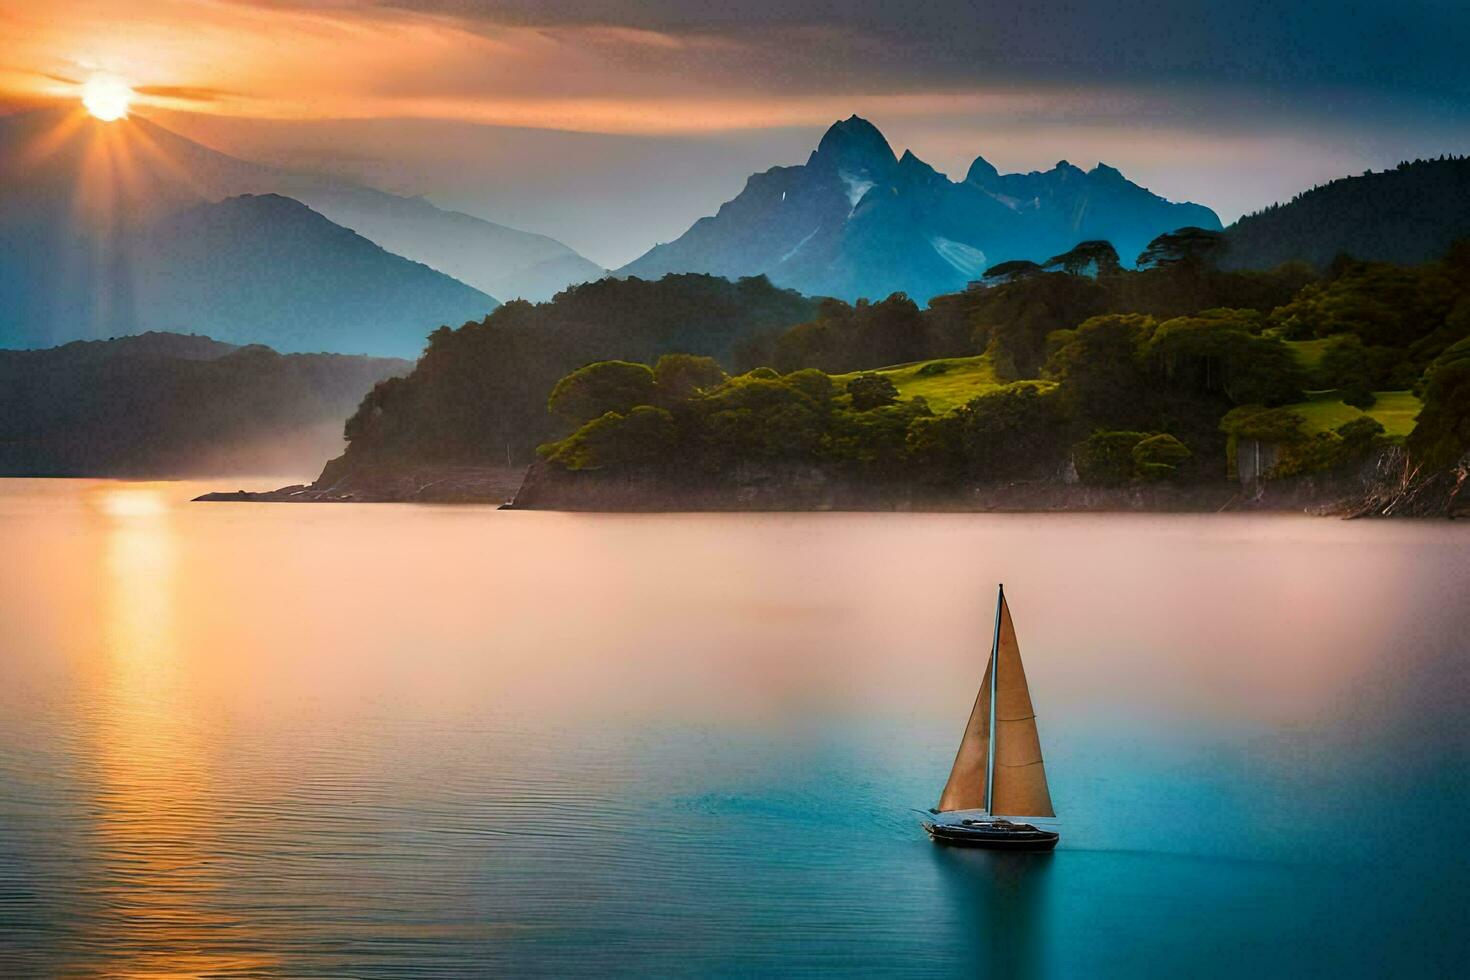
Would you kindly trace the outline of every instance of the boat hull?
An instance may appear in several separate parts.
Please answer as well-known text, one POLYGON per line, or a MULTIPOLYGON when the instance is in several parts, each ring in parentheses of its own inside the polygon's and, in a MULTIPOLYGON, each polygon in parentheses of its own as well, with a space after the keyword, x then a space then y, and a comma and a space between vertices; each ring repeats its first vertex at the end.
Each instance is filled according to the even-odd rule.
POLYGON ((1041 830, 1029 825, 1013 825, 1006 827, 991 825, 966 825, 925 823, 924 828, 934 842, 950 846, 1012 851, 1052 851, 1059 841, 1059 833, 1041 830))

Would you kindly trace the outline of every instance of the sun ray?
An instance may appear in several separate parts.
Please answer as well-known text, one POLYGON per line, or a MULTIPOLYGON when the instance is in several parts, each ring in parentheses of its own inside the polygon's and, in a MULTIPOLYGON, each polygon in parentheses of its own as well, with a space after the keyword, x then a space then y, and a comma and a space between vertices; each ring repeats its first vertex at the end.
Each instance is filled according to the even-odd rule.
POLYGON ((89 121, 89 116, 84 110, 78 109, 69 113, 55 126, 35 139, 18 154, 15 166, 17 172, 22 174, 40 165, 64 147, 69 140, 79 136, 89 121))
POLYGON ((128 134, 130 138, 131 148, 136 151, 140 168, 146 167, 165 172, 173 179, 186 185, 203 200, 209 197, 207 185, 196 174, 169 155, 153 136, 141 126, 135 125, 130 127, 128 134))

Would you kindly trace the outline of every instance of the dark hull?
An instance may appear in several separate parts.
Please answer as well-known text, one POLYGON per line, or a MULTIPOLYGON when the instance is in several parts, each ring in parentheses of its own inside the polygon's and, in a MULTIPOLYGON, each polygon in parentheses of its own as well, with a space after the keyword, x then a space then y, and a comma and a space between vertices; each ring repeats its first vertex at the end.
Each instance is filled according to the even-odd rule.
POLYGON ((936 843, 954 846, 1013 851, 1051 851, 1059 842, 1059 834, 1030 827, 1010 829, 969 827, 965 826, 930 824, 925 823, 925 829, 936 843))

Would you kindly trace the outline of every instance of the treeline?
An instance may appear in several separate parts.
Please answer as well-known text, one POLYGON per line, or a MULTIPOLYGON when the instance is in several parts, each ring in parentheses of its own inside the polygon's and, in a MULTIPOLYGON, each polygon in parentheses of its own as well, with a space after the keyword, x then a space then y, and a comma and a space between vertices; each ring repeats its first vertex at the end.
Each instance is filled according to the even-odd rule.
POLYGON ((1401 163, 1394 169, 1338 179, 1299 194, 1290 202, 1243 217, 1226 232, 1229 248, 1223 263, 1230 268, 1269 268, 1288 261, 1303 261, 1323 270, 1339 255, 1348 254, 1360 259, 1415 264, 1433 260, 1470 229, 1470 157, 1445 157, 1401 163))
POLYGON ((823 300, 814 319, 781 333, 757 337, 736 349, 735 367, 744 371, 764 364, 785 372, 809 366, 837 374, 904 362, 991 352, 1000 378, 1014 380, 1038 377, 1047 355, 1047 337, 1056 330, 1073 328, 1090 317, 1116 312, 1132 312, 1167 319, 1217 307, 1267 312, 1287 302, 1316 275, 1306 266, 1288 266, 1268 272, 1218 270, 1210 253, 1220 233, 1210 232, 1203 245, 1161 236, 1170 249, 1152 254, 1152 266, 1138 271, 1124 270, 1108 243, 1083 243, 1102 246, 1102 267, 1092 255, 1092 275, 1085 265, 1067 270, 1070 252, 1045 263, 1009 262, 993 267, 986 276, 993 284, 933 299, 925 311, 900 293, 879 302, 823 300))
POLYGON ((845 380, 810 367, 782 374, 768 366, 729 378, 714 361, 672 354, 650 367, 621 361, 592 364, 565 377, 552 392, 549 409, 573 431, 565 438, 542 446, 542 456, 567 469, 602 469, 663 461, 717 472, 742 461, 781 461, 836 465, 865 477, 917 479, 931 483, 1062 478, 1073 461, 1082 480, 1106 484, 1128 480, 1224 475, 1222 415, 1237 405, 1278 405, 1301 397, 1307 375, 1282 340, 1261 336, 1255 311, 1226 310, 1162 322, 1137 314, 1098 316, 1052 336, 1052 349, 1038 379, 1015 381, 979 395, 952 412, 936 415, 922 397, 902 399, 891 379, 867 372, 845 380))
POLYGON ((340 446, 339 420, 378 382, 411 369, 411 361, 330 354, 280 354, 261 346, 238 347, 199 336, 150 333, 104 341, 75 342, 44 350, 0 351, 0 476, 171 476, 306 471, 340 446))
POLYGON ((1204 259, 1198 240, 1178 252, 1161 252, 1146 271, 1099 274, 1031 271, 984 290, 944 298, 922 312, 901 296, 855 306, 824 300, 815 319, 767 339, 770 364, 731 377, 711 358, 663 357, 652 366, 622 361, 592 364, 568 375, 552 391, 549 408, 568 434, 540 448, 552 464, 576 470, 667 464, 717 471, 745 461, 788 461, 843 467, 861 475, 942 483, 1072 477, 1088 482, 1222 478, 1231 444, 1244 437, 1279 445, 1278 475, 1336 468, 1360 460, 1383 442, 1383 426, 1365 415, 1331 430, 1308 432, 1303 416, 1287 408, 1312 388, 1341 387, 1357 404, 1371 404, 1375 388, 1413 388, 1426 402, 1409 447, 1431 465, 1447 465, 1470 447, 1470 247, 1456 247, 1443 260, 1413 269, 1341 260, 1327 280, 1311 282, 1296 268, 1262 274, 1221 272, 1204 259), (872 372, 841 380, 834 373, 985 351, 1004 384, 941 416, 921 398, 903 399, 890 379, 872 372), (1319 364, 1302 356, 1291 341, 1324 340, 1319 364), (1127 304, 1141 310, 1095 312, 1127 304))

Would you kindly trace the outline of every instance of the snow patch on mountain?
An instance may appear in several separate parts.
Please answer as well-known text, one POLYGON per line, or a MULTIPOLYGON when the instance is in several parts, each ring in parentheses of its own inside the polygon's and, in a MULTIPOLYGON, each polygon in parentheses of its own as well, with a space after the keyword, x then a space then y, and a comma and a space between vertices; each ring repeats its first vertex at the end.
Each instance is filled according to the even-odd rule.
POLYGON ((984 252, 970 245, 939 236, 929 238, 929 243, 938 255, 959 272, 968 277, 978 277, 989 266, 984 252))
POLYGON ((801 239, 793 248, 788 251, 778 260, 778 264, 784 263, 797 254, 816 234, 819 229, 815 228, 801 239))
POLYGON ((876 183, 872 180, 855 176, 844 171, 840 171, 839 176, 846 186, 851 209, 849 213, 849 218, 863 197, 876 183))

